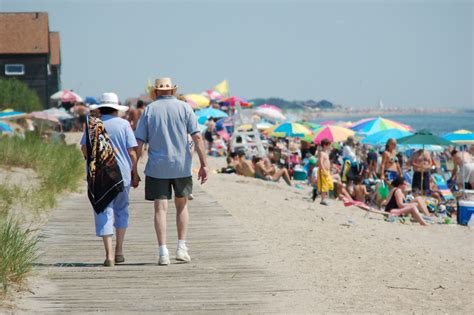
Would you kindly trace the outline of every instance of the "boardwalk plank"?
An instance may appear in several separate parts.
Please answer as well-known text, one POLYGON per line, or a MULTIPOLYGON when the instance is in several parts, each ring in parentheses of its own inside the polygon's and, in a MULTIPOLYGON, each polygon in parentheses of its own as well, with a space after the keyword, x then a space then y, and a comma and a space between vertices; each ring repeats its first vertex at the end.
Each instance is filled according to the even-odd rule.
MULTIPOLYGON (((44 292, 40 290, 33 295, 24 297, 20 306, 25 311, 56 313, 71 312, 75 313, 96 312, 124 313, 133 312, 193 312, 202 313, 243 312, 278 312, 278 295, 284 291, 275 275, 270 273, 259 260, 263 252, 260 243, 248 235, 242 226, 212 198, 196 186, 195 195, 196 200, 190 202, 190 225, 188 231, 188 244, 193 260, 188 264, 174 262, 169 266, 157 266, 157 248, 153 224, 153 204, 143 200, 143 186, 130 192, 130 226, 127 232, 124 253, 127 263, 111 268, 105 268, 100 265, 103 260, 103 249, 101 239, 94 236, 93 215, 85 194, 72 194, 63 200, 54 211, 42 234, 41 256, 36 269, 46 282, 54 286, 54 292, 44 292)), ((168 247, 173 258, 176 245, 175 208, 171 202, 168 217, 168 247)))

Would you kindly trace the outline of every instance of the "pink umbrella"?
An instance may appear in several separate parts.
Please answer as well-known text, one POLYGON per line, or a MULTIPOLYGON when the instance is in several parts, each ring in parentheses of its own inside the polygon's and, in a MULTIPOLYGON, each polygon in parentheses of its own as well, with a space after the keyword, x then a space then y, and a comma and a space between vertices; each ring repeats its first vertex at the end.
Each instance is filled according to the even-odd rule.
POLYGON ((267 104, 263 104, 257 107, 260 108, 267 108, 278 111, 282 113, 283 111, 282 109, 275 105, 267 104))
POLYGON ((219 100, 219 104, 223 106, 226 106, 235 107, 235 105, 238 101, 240 103, 241 107, 251 107, 252 105, 253 104, 240 98, 235 96, 230 96, 232 97, 229 97, 219 100))
POLYGON ((50 98, 55 101, 68 102, 74 103, 75 102, 81 102, 82 100, 82 98, 76 93, 69 90, 61 90, 63 91, 59 91, 53 94, 50 98))
POLYGON ((201 93, 201 94, 211 100, 218 100, 222 98, 223 97, 219 92, 212 90, 208 90, 201 93))
POLYGON ((30 118, 48 121, 56 123, 60 123, 58 119, 58 118, 53 115, 49 114, 45 112, 40 111, 36 111, 29 114, 30 118))

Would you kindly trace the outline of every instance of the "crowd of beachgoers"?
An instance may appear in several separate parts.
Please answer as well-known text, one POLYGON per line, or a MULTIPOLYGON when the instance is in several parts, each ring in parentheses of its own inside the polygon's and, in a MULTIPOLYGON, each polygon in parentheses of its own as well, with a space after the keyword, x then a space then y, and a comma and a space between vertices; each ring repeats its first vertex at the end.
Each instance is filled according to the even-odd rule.
MULTIPOLYGON (((455 222, 456 198, 453 194, 462 189, 472 189, 474 182, 474 148, 471 131, 461 130, 451 133, 440 146, 428 141, 409 145, 397 146, 397 139, 403 139, 418 134, 409 125, 379 117, 367 118, 355 123, 330 121, 317 124, 306 121, 301 114, 295 123, 277 106, 267 104, 256 106, 237 97, 232 97, 213 99, 212 91, 208 91, 206 96, 194 94, 176 96, 187 103, 194 109, 201 127, 209 155, 227 158, 227 166, 215 172, 223 174, 234 173, 241 176, 276 182, 281 180, 296 190, 308 184, 312 189, 311 199, 326 207, 339 199, 346 205, 354 205, 366 210, 386 215, 388 220, 405 220, 407 215, 424 226, 436 217, 447 223, 455 222), (460 143, 448 141, 458 138, 469 140, 460 143)), ((90 111, 85 103, 69 104, 68 108, 56 108, 30 114, 7 111, 2 112, 6 122, 16 122, 15 127, 24 125, 26 129, 40 128, 47 140, 53 140, 51 130, 61 131, 63 127, 69 125, 72 130, 81 131, 87 115, 96 115, 95 111, 90 111)), ((148 101, 139 99, 123 115, 135 129, 148 101)), ((440 138, 423 130, 420 136, 440 138)), ((56 136, 57 140, 62 141, 64 137, 56 136)))

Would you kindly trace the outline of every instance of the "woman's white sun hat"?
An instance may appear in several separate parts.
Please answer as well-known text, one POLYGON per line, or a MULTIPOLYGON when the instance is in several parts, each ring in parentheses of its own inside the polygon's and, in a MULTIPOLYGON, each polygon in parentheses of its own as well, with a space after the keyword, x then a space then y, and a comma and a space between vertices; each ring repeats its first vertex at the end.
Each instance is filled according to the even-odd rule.
POLYGON ((119 100, 117 94, 110 92, 106 92, 108 93, 103 93, 101 97, 100 98, 100 104, 96 105, 92 105, 88 108, 91 110, 95 110, 100 108, 107 107, 115 109, 119 111, 126 111, 130 108, 128 106, 120 105, 119 104, 119 100))

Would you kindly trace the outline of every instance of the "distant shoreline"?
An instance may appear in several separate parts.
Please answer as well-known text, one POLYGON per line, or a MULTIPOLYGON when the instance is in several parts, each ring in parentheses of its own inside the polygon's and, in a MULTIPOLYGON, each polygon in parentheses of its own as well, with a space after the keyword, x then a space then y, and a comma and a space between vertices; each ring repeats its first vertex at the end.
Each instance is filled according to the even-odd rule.
POLYGON ((386 110, 369 109, 365 110, 350 111, 348 110, 326 111, 305 111, 305 115, 309 119, 315 119, 337 117, 351 117, 368 116, 366 117, 375 116, 399 116, 403 115, 426 114, 457 114, 461 113, 468 112, 467 110, 453 109, 394 109, 386 110))

